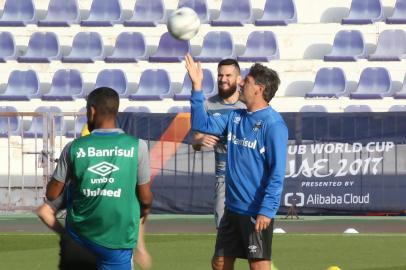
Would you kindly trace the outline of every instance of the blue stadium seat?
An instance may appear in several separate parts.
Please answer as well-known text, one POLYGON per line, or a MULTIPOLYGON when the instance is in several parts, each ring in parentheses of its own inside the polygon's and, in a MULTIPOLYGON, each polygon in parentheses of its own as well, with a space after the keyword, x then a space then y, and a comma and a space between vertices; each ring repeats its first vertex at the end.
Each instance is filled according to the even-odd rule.
POLYGON ((264 9, 263 16, 255 21, 255 25, 260 26, 284 25, 288 25, 288 24, 297 22, 297 15, 296 8, 295 4, 293 0, 266 0, 264 9))
POLYGON ((91 63, 95 61, 104 59, 104 48, 102 38, 99 33, 95 32, 78 32, 74 37, 71 50, 68 56, 62 56, 62 62, 81 63, 91 63))
POLYGON ((397 0, 396 4, 395 5, 393 13, 391 17, 386 18, 386 23, 389 24, 406 24, 406 0, 397 0))
POLYGON ((333 98, 338 98, 342 96, 348 96, 347 81, 344 73, 342 69, 335 67, 331 68, 322 68, 317 72, 313 88, 309 93, 306 93, 305 97, 310 98, 324 97, 333 98))
POLYGON ((14 37, 10 32, 0 32, 0 62, 5 62, 8 60, 15 60, 17 52, 14 37))
POLYGON ((226 31, 211 31, 206 34, 203 41, 202 49, 199 55, 194 57, 197 61, 206 62, 217 62, 223 59, 228 58, 235 58, 235 48, 234 44, 233 39, 230 33, 226 31))
POLYGON ((56 114, 62 114, 61 108, 54 106, 39 106, 34 112, 43 114, 39 116, 34 116, 32 119, 31 124, 28 130, 23 132, 24 137, 31 138, 35 138, 42 137, 47 127, 50 131, 52 126, 48 125, 44 125, 44 120, 43 115, 46 114, 51 115, 55 115, 54 120, 54 129, 55 135, 60 136, 65 135, 65 124, 63 116, 56 114))
POLYGON ((122 10, 121 5, 119 0, 93 0, 91 5, 90 12, 88 18, 81 21, 81 26, 112 26, 116 24, 122 23, 123 19, 122 18, 122 10))
POLYGON ((143 71, 141 75, 137 92, 129 96, 129 100, 161 100, 165 98, 169 98, 173 96, 171 85, 171 81, 169 75, 167 71, 162 69, 148 69, 143 71))
POLYGON ((161 36, 157 50, 154 54, 149 56, 149 62, 182 62, 186 54, 190 52, 190 46, 189 41, 184 41, 175 39, 168 31, 161 36))
POLYGON ((237 57, 238 61, 259 62, 267 62, 274 59, 279 59, 279 49, 277 39, 273 32, 269 31, 252 31, 248 37, 246 45, 245 52, 241 55, 237 57))
POLYGON ((42 95, 42 100, 70 101, 74 100, 77 98, 84 97, 84 93, 82 76, 78 70, 72 69, 61 69, 56 72, 53 77, 51 85, 51 90, 46 94, 42 95))
MULTIPOLYGON (((21 126, 20 121, 20 117, 16 116, 0 116, 0 137, 6 137, 14 135, 19 135, 21 131, 20 130, 21 126)), ((0 113, 16 113, 17 109, 15 107, 9 106, 0 106, 0 113)))
POLYGON ((0 19, 0 26, 24 26, 28 24, 32 24, 36 22, 35 16, 36 16, 35 12, 35 8, 33 0, 6 0, 1 18, 0 19))
POLYGON ((239 0, 237 1, 233 0, 223 0, 221 5, 219 18, 211 21, 211 26, 242 26, 247 23, 251 23, 252 19, 252 11, 251 4, 250 0, 239 0))
POLYGON ((361 112, 372 112, 372 110, 370 106, 366 105, 348 105, 348 106, 344 108, 344 112, 346 113, 361 112))
POLYGON ((380 67, 376 68, 366 68, 362 71, 356 91, 350 94, 350 98, 355 99, 382 99, 383 97, 387 97, 392 95, 392 83, 390 75, 387 69, 380 67))
POLYGON ((301 107, 300 112, 321 112, 325 113, 327 112, 327 108, 325 106, 321 105, 305 105, 301 107))
POLYGON ((150 109, 148 107, 144 106, 129 106, 124 109, 124 112, 139 112, 150 113, 150 109))
POLYGON ((389 112, 406 112, 406 105, 394 105, 389 108, 389 112))
POLYGON ((25 100, 26 102, 32 98, 38 98, 40 94, 39 90, 40 86, 39 80, 37 74, 34 70, 22 71, 15 70, 11 72, 9 77, 5 92, 0 95, 0 100, 21 101, 25 100))
POLYGON ((179 0, 178 7, 179 8, 184 7, 188 7, 194 10, 197 14, 202 24, 208 23, 210 19, 210 12, 208 7, 207 0, 179 0))
POLYGON ((395 93, 394 98, 397 99, 406 99, 406 73, 403 81, 402 89, 398 92, 395 93))
POLYGON ((124 26, 152 27, 156 26, 160 23, 164 23, 165 9, 163 0, 153 0, 155 1, 147 0, 136 0, 134 8, 134 12, 132 16, 129 20, 124 21, 124 26))
POLYGON ((352 1, 348 17, 342 19, 342 24, 371 24, 375 22, 383 20, 383 8, 380 0, 352 0, 352 1))
POLYGON ((128 95, 128 83, 126 75, 121 69, 103 69, 98 73, 95 85, 95 88, 104 87, 108 87, 113 89, 118 93, 120 97, 127 97, 128 95))
POLYGON ((73 24, 79 24, 80 20, 80 13, 78 4, 76 0, 50 0, 47 11, 47 15, 43 20, 39 20, 38 23, 39 26, 62 27, 67 27, 73 24))
POLYGON ((86 108, 84 107, 79 110, 79 114, 81 114, 82 115, 77 115, 74 119, 74 126, 72 130, 67 130, 65 135, 69 138, 77 138, 81 136, 81 132, 83 128, 83 127, 87 122, 86 112, 86 108))
POLYGON ((179 113, 190 112, 190 106, 174 106, 170 107, 167 111, 167 113, 179 113))
POLYGON ((145 39, 143 34, 138 32, 123 32, 118 35, 116 41, 113 51, 112 55, 106 57, 104 62, 113 63, 118 63, 137 62, 146 58, 147 49, 145 39))
POLYGON ((36 32, 31 35, 26 53, 24 55, 17 57, 18 62, 35 63, 48 63, 54 60, 60 60, 62 56, 57 35, 53 32, 36 32))
POLYGON ((377 48, 373 54, 369 55, 368 60, 375 61, 399 61, 406 58, 406 31, 399 29, 393 30, 384 30, 379 36, 377 44, 377 48))
MULTIPOLYGON (((203 69, 203 80, 202 89, 204 94, 206 98, 210 97, 216 94, 217 92, 216 80, 215 79, 212 72, 208 69, 203 69)), ((192 85, 192 83, 188 74, 186 73, 184 77, 182 88, 180 92, 179 93, 175 93, 173 99, 176 100, 189 100, 191 95, 192 85)))
POLYGON ((363 36, 361 32, 357 30, 341 30, 335 35, 332 51, 328 54, 324 56, 324 61, 356 61, 359 59, 366 57, 366 49, 364 40, 363 36))

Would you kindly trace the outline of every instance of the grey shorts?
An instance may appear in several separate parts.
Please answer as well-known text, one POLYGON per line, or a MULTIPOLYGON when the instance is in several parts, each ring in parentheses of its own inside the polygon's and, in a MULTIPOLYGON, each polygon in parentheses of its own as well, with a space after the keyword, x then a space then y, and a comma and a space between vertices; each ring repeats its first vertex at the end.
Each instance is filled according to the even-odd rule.
POLYGON ((271 260, 272 250, 272 242, 274 218, 269 227, 259 233, 256 233, 255 228, 255 217, 241 215, 225 209, 225 212, 218 229, 214 257, 233 257, 251 260, 252 259, 258 259, 271 260))

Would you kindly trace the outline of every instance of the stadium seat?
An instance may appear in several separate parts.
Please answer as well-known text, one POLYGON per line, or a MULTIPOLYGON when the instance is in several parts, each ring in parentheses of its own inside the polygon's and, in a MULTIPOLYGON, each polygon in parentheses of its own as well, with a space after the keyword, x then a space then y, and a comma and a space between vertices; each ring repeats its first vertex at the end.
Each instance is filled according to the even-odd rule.
POLYGON ((217 62, 223 59, 228 58, 235 58, 235 48, 234 44, 233 39, 230 33, 225 31, 213 31, 207 33, 204 38, 203 43, 202 49, 199 55, 194 57, 197 61, 206 62, 217 62))
POLYGON ((99 72, 96 79, 95 88, 104 87, 109 87, 113 89, 119 94, 120 98, 129 96, 128 95, 128 83, 126 75, 121 69, 104 69, 99 72))
POLYGON ((352 0, 350 9, 348 17, 342 19, 342 24, 371 24, 375 22, 383 20, 383 8, 380 0, 352 0))
POLYGON ((327 112, 327 108, 325 106, 321 105, 304 105, 300 110, 300 112, 322 112, 326 113, 327 112))
POLYGON ((161 100, 165 98, 169 98, 172 97, 171 81, 169 75, 167 71, 162 69, 148 69, 143 71, 141 75, 137 92, 129 96, 129 100, 161 100))
POLYGON ((51 90, 46 94, 42 95, 42 100, 71 101, 77 98, 84 97, 84 93, 82 76, 78 70, 72 69, 61 69, 56 72, 53 77, 51 85, 51 90))
MULTIPOLYGON (((208 69, 203 69, 203 78, 202 89, 204 94, 206 98, 210 97, 216 94, 217 92, 216 80, 215 79, 212 72, 208 69)), ((192 85, 192 83, 188 74, 186 73, 184 77, 182 88, 180 92, 179 93, 175 93, 173 99, 176 100, 189 100, 191 95, 192 85)))
POLYGON ((358 85, 356 91, 350 94, 350 98, 355 99, 382 99, 383 97, 387 97, 392 95, 392 83, 390 75, 387 69, 380 67, 376 68, 366 68, 362 71, 358 85))
POLYGON ((125 111, 123 112, 139 112, 150 113, 150 109, 148 107, 144 106, 129 106, 123 110, 125 111))
POLYGON ((57 35, 53 32, 36 32, 31 35, 26 53, 24 55, 17 57, 18 62, 35 63, 48 63, 54 60, 60 60, 62 56, 57 35))
POLYGON ((175 39, 168 31, 161 36, 157 50, 154 54, 149 56, 149 62, 182 62, 186 54, 190 52, 190 46, 189 41, 184 41, 175 39))
POLYGON ((47 11, 47 15, 43 20, 39 20, 38 23, 39 26, 43 26, 56 27, 60 26, 65 27, 69 26, 72 24, 79 24, 80 20, 80 13, 78 4, 76 0, 50 0, 47 11))
POLYGON ((297 15, 296 8, 295 4, 293 0, 266 0, 264 9, 262 17, 256 20, 254 25, 261 26, 284 25, 288 25, 288 24, 297 22, 297 15))
POLYGON ((406 105, 394 105, 389 108, 389 112, 406 112, 406 105))
POLYGON ((137 62, 140 60, 144 60, 146 56, 146 44, 145 39, 143 34, 138 32, 123 32, 117 36, 116 42, 113 51, 112 55, 106 57, 104 62, 113 63, 118 63, 137 62))
POLYGON ((74 126, 72 130, 67 130, 65 135, 69 138, 77 138, 81 136, 81 132, 83 128, 83 127, 87 122, 86 112, 86 108, 84 107, 79 110, 79 115, 77 115, 74 119, 74 126))
POLYGON ((406 0, 397 0, 394 8, 392 16, 386 18, 386 23, 389 24, 406 24, 406 0))
POLYGON ((147 0, 136 0, 134 8, 134 12, 132 16, 129 20, 124 21, 124 26, 152 27, 156 26, 160 23, 164 23, 165 9, 163 0, 153 0, 155 1, 147 0))
POLYGON ((197 14, 202 24, 208 23, 210 19, 210 12, 208 6, 207 0, 179 0, 178 7, 179 8, 184 7, 188 7, 194 10, 197 14))
POLYGON ((238 61, 257 62, 267 62, 274 59, 279 59, 279 50, 278 43, 276 37, 273 32, 269 31, 252 31, 248 37, 245 49, 245 52, 241 55, 237 57, 238 61))
POLYGON ((1 18, 0 19, 0 26, 24 26, 28 24, 32 24, 35 23, 35 8, 33 0, 6 0, 1 18))
POLYGON ((37 74, 34 70, 22 71, 15 70, 11 72, 9 77, 5 92, 0 95, 0 100, 21 101, 25 100, 26 101, 30 100, 31 98, 35 98, 39 97, 39 93, 40 85, 39 80, 37 74))
POLYGON ((174 106, 170 107, 167 111, 167 113, 179 113, 190 112, 190 106, 174 106))
POLYGON ((233 0, 223 0, 221 5, 219 18, 211 21, 211 26, 242 26, 247 23, 251 23, 252 17, 252 11, 251 4, 250 0, 241 0, 237 1, 233 0))
POLYGON ((342 69, 335 67, 330 68, 322 68, 317 72, 313 88, 309 93, 306 93, 305 97, 308 98, 326 97, 327 98, 338 98, 342 96, 348 96, 347 81, 344 73, 342 69))
MULTIPOLYGON (((0 137, 7 137, 13 135, 19 135, 20 133, 20 117, 18 116, 0 116, 0 137)), ((17 111, 18 110, 14 107, 10 106, 0 106, 0 113, 16 113, 17 111)))
POLYGON ((68 56, 62 56, 62 62, 81 63, 91 63, 97 60, 103 60, 104 50, 102 38, 99 33, 95 32, 78 32, 74 37, 71 50, 68 56))
POLYGON ((406 99, 406 74, 403 81, 402 89, 400 91, 395 93, 394 96, 395 99, 406 99))
POLYGON ((324 61, 356 61, 359 59, 366 57, 366 49, 364 40, 363 36, 361 32, 357 30, 341 30, 335 35, 332 51, 328 54, 324 56, 324 61))
MULTIPOLYGON (((65 135, 65 123, 63 118, 64 117, 56 114, 62 114, 61 108, 54 106, 40 106, 34 112, 43 114, 39 116, 34 116, 32 119, 31 124, 28 130, 23 132, 24 137, 31 138, 35 138, 42 137, 48 126, 49 131, 52 127, 47 125, 44 126, 44 122, 43 115, 48 115, 52 121, 55 120, 53 123, 54 127, 53 131, 56 136, 61 136, 65 135), (54 113, 56 116, 52 117, 54 113)), ((51 125, 51 121, 50 122, 51 125)))
POLYGON ((0 62, 5 62, 8 60, 15 60, 17 52, 14 37, 10 32, 0 32, 0 62))
POLYGON ((81 26, 112 26, 115 24, 122 23, 122 10, 121 5, 119 0, 92 0, 89 16, 85 19, 81 21, 81 26))
POLYGON ((402 59, 406 58, 406 33, 404 30, 397 29, 393 30, 384 30, 379 36, 377 44, 377 48, 373 54, 369 55, 368 60, 375 61, 399 61, 402 59))
POLYGON ((346 113, 359 112, 372 112, 372 110, 370 106, 366 105, 348 105, 348 106, 344 108, 344 112, 346 113))

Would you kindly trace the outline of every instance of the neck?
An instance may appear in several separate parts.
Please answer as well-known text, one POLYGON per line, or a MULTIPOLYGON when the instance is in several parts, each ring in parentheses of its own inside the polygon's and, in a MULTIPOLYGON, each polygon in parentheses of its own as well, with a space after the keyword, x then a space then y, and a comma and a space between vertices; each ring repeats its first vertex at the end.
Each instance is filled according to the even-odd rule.
POLYGON ((116 123, 115 118, 111 118, 113 119, 105 119, 101 122, 95 125, 95 129, 112 129, 116 128, 116 123))
POLYGON ((269 104, 264 101, 260 101, 262 102, 257 102, 250 104, 245 105, 247 106, 247 111, 250 112, 254 112, 260 110, 269 106, 269 104))
POLYGON ((226 104, 233 104, 237 102, 239 98, 239 91, 237 90, 233 95, 225 99, 223 99, 223 102, 226 104))

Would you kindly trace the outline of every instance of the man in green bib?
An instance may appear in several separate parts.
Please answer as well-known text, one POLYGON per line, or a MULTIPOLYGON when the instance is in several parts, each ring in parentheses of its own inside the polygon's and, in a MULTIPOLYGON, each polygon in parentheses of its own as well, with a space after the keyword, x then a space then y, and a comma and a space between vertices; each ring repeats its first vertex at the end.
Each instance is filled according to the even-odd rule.
POLYGON ((138 233, 140 218, 148 214, 152 201, 152 196, 149 183, 149 164, 147 146, 145 142, 125 133, 116 127, 115 121, 119 106, 119 96, 114 90, 106 87, 102 87, 90 92, 87 101, 87 116, 90 135, 78 138, 64 148, 52 178, 47 187, 46 195, 48 200, 54 200, 60 195, 64 188, 67 188, 67 206, 66 229, 73 240, 85 247, 95 254, 97 261, 98 269, 115 270, 131 270, 132 249, 137 245, 138 233), (65 186, 68 179, 70 184, 65 186))

